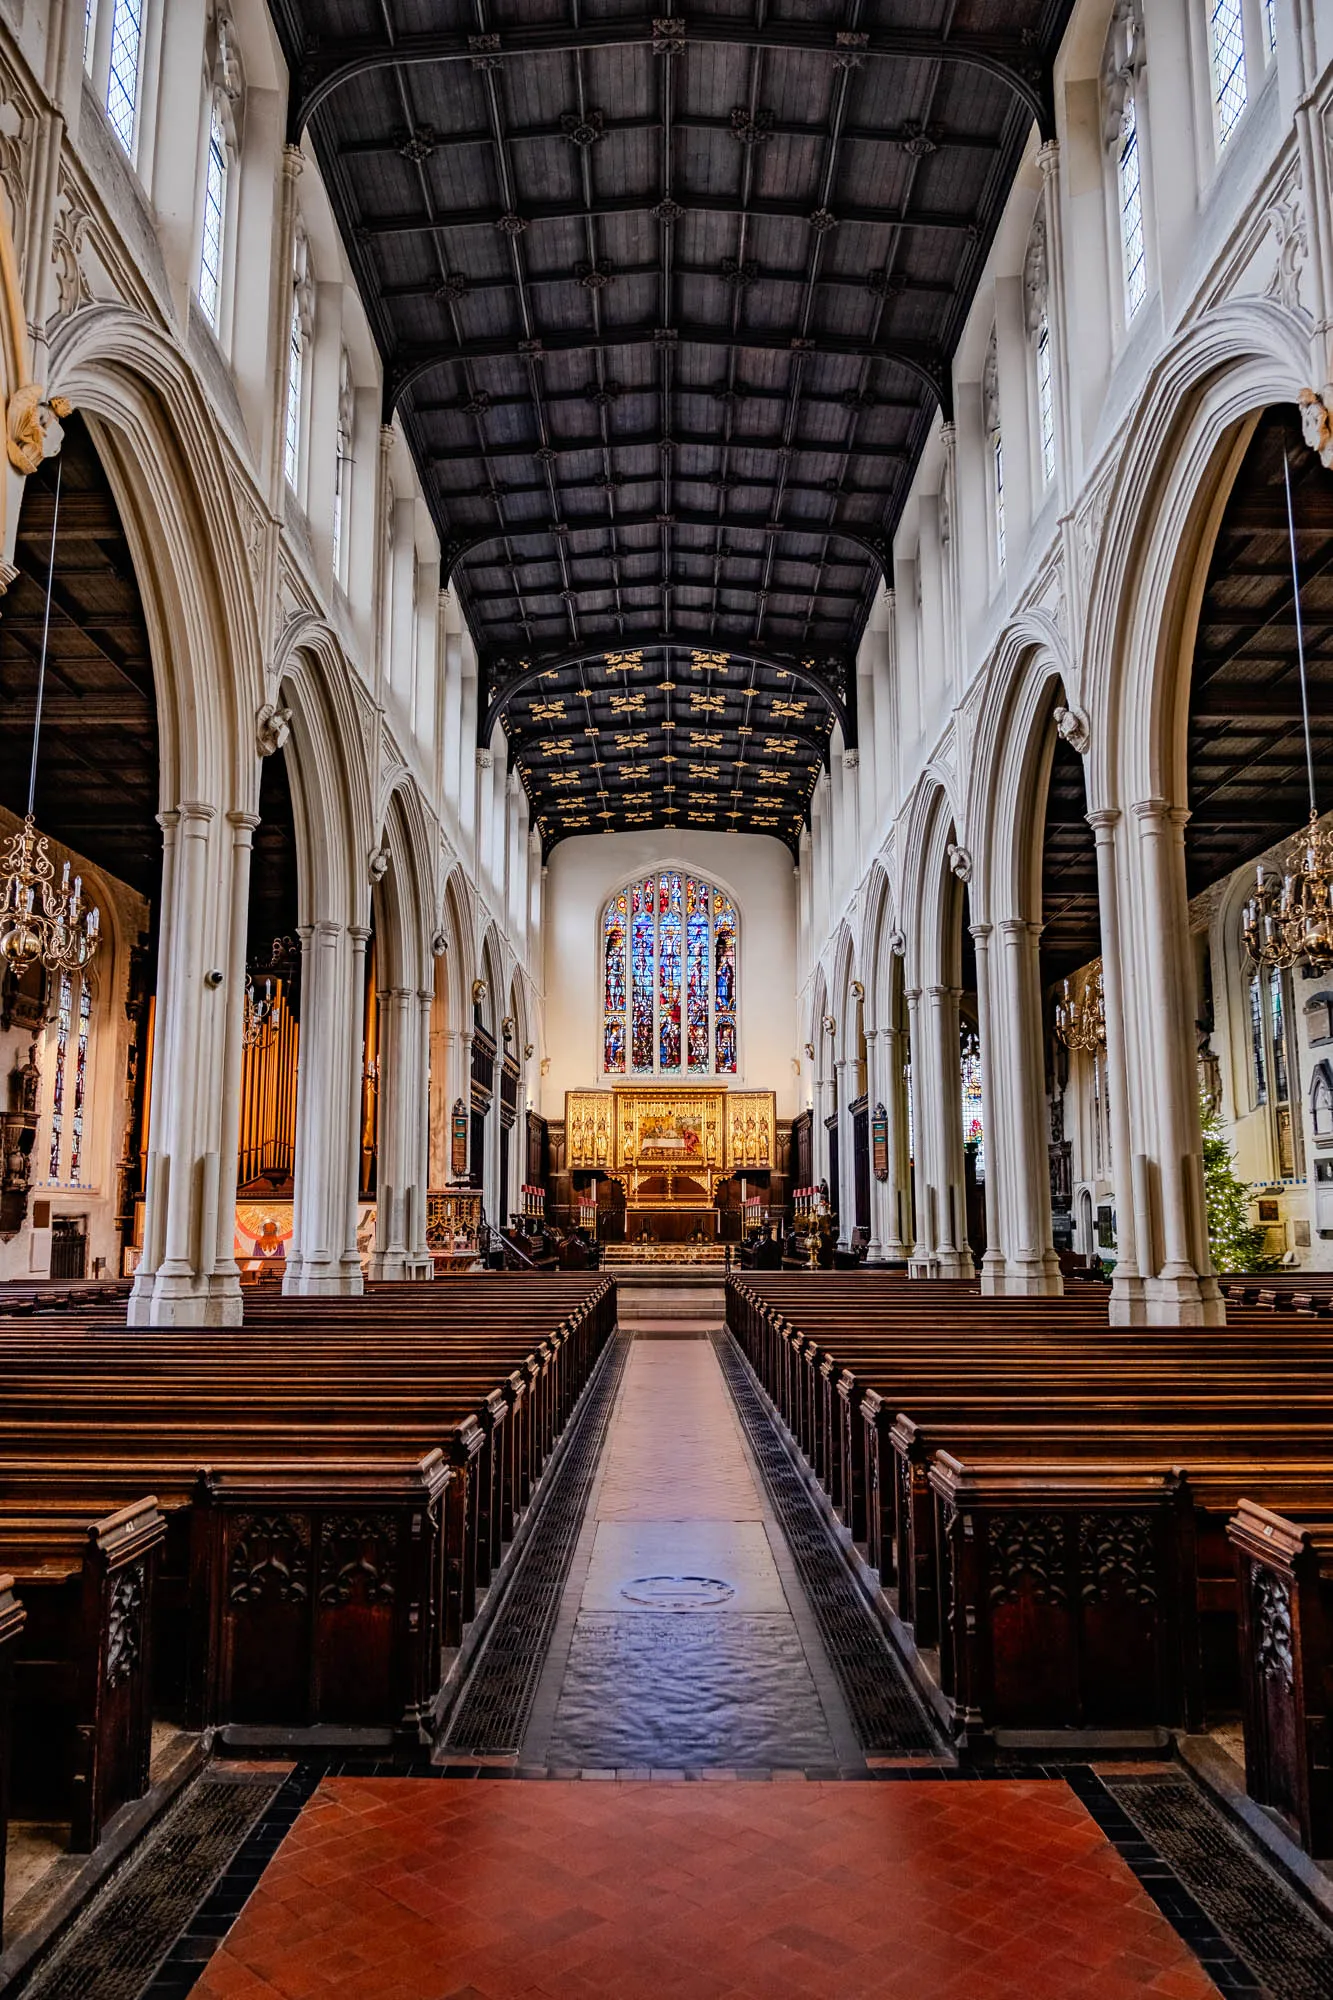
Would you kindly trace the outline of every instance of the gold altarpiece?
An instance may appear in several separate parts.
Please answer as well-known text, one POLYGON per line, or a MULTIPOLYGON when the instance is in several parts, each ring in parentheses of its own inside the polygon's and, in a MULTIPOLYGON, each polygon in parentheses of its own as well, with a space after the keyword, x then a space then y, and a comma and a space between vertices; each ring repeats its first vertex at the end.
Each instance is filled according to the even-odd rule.
POLYGON ((572 1171, 600 1171, 624 1187, 627 1210, 700 1210, 712 1207, 719 1182, 739 1172, 770 1172, 775 1162, 775 1094, 762 1091, 730 1091, 725 1085, 665 1086, 630 1086, 566 1093, 567 1162, 572 1171))

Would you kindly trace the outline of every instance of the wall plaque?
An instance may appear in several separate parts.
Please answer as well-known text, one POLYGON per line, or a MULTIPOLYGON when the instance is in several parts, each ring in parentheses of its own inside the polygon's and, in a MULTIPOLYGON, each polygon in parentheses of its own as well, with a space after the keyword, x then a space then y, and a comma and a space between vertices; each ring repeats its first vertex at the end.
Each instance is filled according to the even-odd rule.
POLYGON ((887 1181, 889 1174, 888 1139, 888 1126, 886 1109, 882 1103, 877 1103, 871 1121, 871 1144, 874 1177, 880 1181, 887 1181))
POLYGON ((464 1178, 468 1172, 469 1118, 464 1102, 460 1098, 455 1101, 451 1117, 451 1176, 456 1179, 464 1178))

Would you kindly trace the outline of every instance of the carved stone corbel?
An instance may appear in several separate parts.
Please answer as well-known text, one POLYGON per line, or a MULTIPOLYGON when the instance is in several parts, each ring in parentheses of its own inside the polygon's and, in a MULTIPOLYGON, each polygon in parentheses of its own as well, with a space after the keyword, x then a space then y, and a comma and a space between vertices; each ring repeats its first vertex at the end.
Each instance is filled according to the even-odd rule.
POLYGON ((1307 386, 1299 392, 1298 401, 1301 411, 1302 432, 1305 442, 1317 454, 1324 468, 1333 470, 1333 383, 1325 385, 1321 392, 1307 386))
POLYGON ((972 879, 973 862, 969 851, 961 845, 950 843, 947 850, 948 865, 957 879, 966 884, 972 879))
POLYGON ((431 948, 432 956, 437 959, 445 955, 448 949, 448 939, 443 929, 439 929, 434 932, 431 941, 431 948))
POLYGON ((381 883, 388 871, 392 857, 387 847, 380 846, 372 850, 368 857, 368 874, 372 885, 381 883))
POLYGON ((258 711, 256 718, 256 744, 259 756, 265 758, 274 754, 283 748, 289 739, 291 724, 291 710, 274 703, 265 703, 258 711))
POLYGON ((1059 706, 1054 712, 1054 720, 1058 735, 1064 740, 1081 756, 1086 756, 1090 746, 1090 726, 1088 718, 1082 710, 1074 707, 1059 706))
POLYGON ((6 413, 6 445, 9 462, 21 473, 29 476, 38 470, 41 464, 58 453, 63 441, 62 419, 71 415, 73 405, 63 395, 46 399, 43 385, 29 382, 16 390, 10 398, 6 413))

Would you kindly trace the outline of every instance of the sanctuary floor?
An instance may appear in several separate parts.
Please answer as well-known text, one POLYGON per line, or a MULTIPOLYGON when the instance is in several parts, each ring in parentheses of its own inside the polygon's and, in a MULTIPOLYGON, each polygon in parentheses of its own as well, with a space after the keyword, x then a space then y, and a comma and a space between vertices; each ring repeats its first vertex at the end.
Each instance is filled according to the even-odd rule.
POLYGON ((438 1753, 404 1764, 336 1754, 289 1765, 216 1761, 209 1769, 220 1812, 231 1813, 230 1861, 171 1902, 165 1882, 176 1851, 199 1854, 193 1829, 165 1827, 68 1940, 30 1982, 23 2000, 502 2000, 631 2000, 640 1993, 704 2000, 840 1995, 1128 2000, 1135 1995, 1305 2000, 1333 1991, 1333 1939, 1296 1896, 1238 1840, 1177 1766, 1022 1766, 984 1777, 953 1763, 856 1588, 750 1379, 704 1309, 704 1324, 618 1338, 590 1386, 438 1753))

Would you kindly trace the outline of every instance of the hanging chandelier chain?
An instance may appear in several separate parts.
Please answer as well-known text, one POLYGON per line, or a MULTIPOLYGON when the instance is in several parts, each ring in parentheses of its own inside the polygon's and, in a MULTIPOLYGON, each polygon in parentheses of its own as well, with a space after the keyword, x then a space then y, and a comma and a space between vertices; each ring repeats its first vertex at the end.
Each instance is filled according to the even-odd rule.
POLYGON ((26 817, 20 829, 9 838, 0 864, 5 872, 0 883, 0 961, 17 976, 38 962, 49 972, 67 975, 82 971, 92 959, 100 942, 100 912, 84 900, 80 875, 72 877, 68 859, 57 890, 47 839, 38 832, 35 822, 35 793, 50 630, 63 464, 57 461, 26 817))
POLYGON ((1255 965, 1281 971, 1302 965, 1318 973, 1333 967, 1333 832, 1319 824, 1300 593, 1298 552, 1289 459, 1284 447, 1283 468, 1297 647, 1297 656, 1310 808, 1307 827, 1287 851, 1279 874, 1257 865, 1255 890, 1243 912, 1243 935, 1248 954, 1255 965))
POLYGON ((1284 483, 1291 566, 1299 680, 1311 820, 1317 817, 1316 790, 1310 721, 1297 548, 1289 459, 1284 445, 1283 454, 1284 483))
POLYGON ((35 795, 41 722, 43 710, 57 541, 57 535, 64 459, 57 457, 51 533, 48 561, 48 572, 34 720, 27 811, 27 818, 33 818, 35 811, 35 795))

